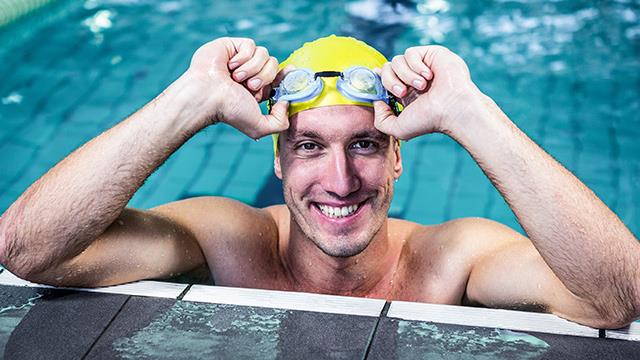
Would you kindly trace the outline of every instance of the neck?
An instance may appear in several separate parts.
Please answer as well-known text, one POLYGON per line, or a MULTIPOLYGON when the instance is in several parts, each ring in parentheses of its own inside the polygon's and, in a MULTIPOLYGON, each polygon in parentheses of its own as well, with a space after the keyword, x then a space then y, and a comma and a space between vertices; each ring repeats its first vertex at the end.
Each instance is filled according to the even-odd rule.
POLYGON ((302 232, 294 221, 290 218, 290 227, 288 241, 284 243, 281 249, 282 258, 295 290, 309 292, 314 292, 337 295, 358 296, 385 298, 391 291, 393 287, 393 278, 397 268, 402 243, 391 241, 388 234, 388 219, 375 235, 365 250, 358 254, 350 257, 335 257, 327 255, 308 238, 302 232))

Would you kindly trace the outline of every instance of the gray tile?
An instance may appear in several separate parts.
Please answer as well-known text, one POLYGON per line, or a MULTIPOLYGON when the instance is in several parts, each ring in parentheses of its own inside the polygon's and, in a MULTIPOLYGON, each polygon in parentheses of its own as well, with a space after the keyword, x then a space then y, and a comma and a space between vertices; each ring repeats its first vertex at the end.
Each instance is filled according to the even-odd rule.
POLYGON ((87 359, 111 359, 117 357, 160 359, 224 358, 271 359, 333 358, 362 359, 377 318, 373 317, 350 316, 310 312, 297 312, 284 310, 212 304, 170 300, 132 297, 109 328, 89 353, 87 359))
POLYGON ((100 294, 37 288, 24 288, 8 286, 1 286, 0 305, 7 311, 0 314, 0 318, 3 322, 2 333, 6 340, 4 351, 4 359, 59 359, 80 358, 87 352, 117 313, 128 297, 124 295, 100 294))
POLYGON ((471 327, 425 322, 383 318, 378 327, 369 354, 369 359, 542 359, 611 359, 636 358, 640 348, 640 344, 636 342, 534 333, 519 332, 497 329, 471 327))

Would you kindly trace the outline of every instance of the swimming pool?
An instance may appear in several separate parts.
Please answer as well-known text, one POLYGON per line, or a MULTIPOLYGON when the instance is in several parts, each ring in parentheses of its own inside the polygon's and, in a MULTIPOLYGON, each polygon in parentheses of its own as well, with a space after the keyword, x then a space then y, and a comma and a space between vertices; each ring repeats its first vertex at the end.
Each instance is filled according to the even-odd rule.
MULTIPOLYGON (((89 0, 82 2, 61 0, 0 30, 0 147, 0 213, 4 211, 30 184, 74 149, 144 105, 187 68, 192 52, 202 43, 220 36, 250 36, 281 60, 304 41, 332 33, 355 36, 368 42, 390 57, 412 45, 438 43, 453 49, 467 61, 476 84, 496 101, 518 126, 595 191, 637 235, 640 228, 640 126, 640 1, 619 1, 594 4, 588 1, 520 2, 492 1, 393 1, 371 0, 341 2, 289 1, 213 1, 89 0)), ((282 201, 279 182, 272 174, 272 152, 269 138, 255 142, 227 126, 215 126, 196 135, 155 172, 128 205, 143 208, 191 196, 216 195, 231 197, 259 207, 282 201)), ((403 149, 405 172, 398 184, 390 215, 424 223, 433 223, 464 216, 485 216, 522 231, 509 208, 466 152, 445 135, 430 135, 409 142, 403 149)))

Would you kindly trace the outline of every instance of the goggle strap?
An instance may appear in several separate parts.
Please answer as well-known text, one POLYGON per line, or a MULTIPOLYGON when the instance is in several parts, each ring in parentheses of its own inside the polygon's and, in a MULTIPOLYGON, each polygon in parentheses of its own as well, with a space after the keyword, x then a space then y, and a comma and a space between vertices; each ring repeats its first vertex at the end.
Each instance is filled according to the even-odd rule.
POLYGON ((338 71, 323 71, 319 72, 316 72, 314 75, 314 80, 318 78, 319 77, 338 77, 343 78, 343 73, 338 71))
POLYGON ((391 96, 388 97, 388 102, 390 105, 391 109, 395 116, 397 116, 401 113, 398 102, 395 97, 391 96))

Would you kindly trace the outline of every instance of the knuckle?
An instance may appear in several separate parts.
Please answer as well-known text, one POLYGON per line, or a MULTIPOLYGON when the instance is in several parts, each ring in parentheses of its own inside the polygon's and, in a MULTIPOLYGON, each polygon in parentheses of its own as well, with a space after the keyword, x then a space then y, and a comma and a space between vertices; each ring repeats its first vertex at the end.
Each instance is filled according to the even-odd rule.
POLYGON ((259 53, 263 55, 268 56, 268 50, 263 46, 257 46, 256 49, 256 53, 259 53))
POLYGON ((415 54, 419 52, 423 47, 415 46, 411 47, 410 47, 405 50, 405 54, 407 55, 411 54, 415 54))
POLYGON ((397 55, 392 58, 392 63, 398 63, 402 61, 404 57, 404 55, 397 55))
POLYGON ((450 52, 450 51, 447 47, 440 45, 432 45, 432 47, 435 51, 442 52, 450 52))

